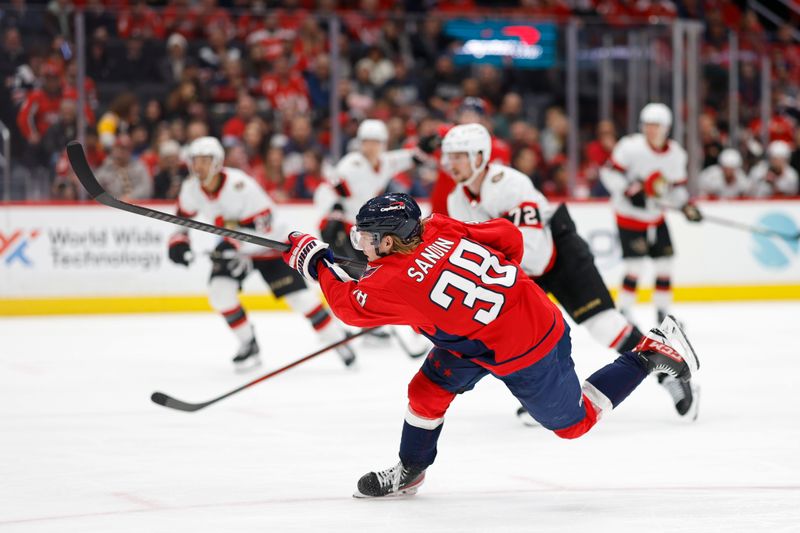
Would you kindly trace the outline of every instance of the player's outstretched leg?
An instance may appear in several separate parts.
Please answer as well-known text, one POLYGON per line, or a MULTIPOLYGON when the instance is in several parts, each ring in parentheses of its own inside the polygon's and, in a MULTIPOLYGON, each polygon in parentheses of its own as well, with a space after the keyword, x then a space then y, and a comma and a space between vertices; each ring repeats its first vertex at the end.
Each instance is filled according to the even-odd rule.
POLYGON ((381 471, 367 473, 359 479, 356 492, 352 495, 356 498, 364 498, 411 495, 416 494, 418 488, 425 480, 425 469, 411 468, 406 468, 401 461, 392 467, 381 471))

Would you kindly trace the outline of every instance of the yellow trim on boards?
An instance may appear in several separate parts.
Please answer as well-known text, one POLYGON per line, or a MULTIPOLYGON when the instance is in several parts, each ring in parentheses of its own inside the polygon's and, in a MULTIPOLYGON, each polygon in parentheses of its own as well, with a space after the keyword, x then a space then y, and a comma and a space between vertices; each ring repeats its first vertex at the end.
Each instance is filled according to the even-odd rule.
MULTIPOLYGON (((0 316, 19 316, 85 314, 149 313, 162 312, 211 312, 206 295, 193 296, 146 296, 100 297, 43 298, 0 299, 0 316)), ((768 300, 800 300, 800 285, 761 285, 757 286, 712 286, 676 287, 674 291, 674 300, 680 302, 747 301, 768 300)), ((284 301, 267 294, 242 295, 242 303, 246 309, 256 311, 288 310, 289 308, 284 301)), ((649 302, 652 298, 653 289, 643 289, 638 292, 638 302, 649 302)), ((616 296, 617 290, 612 290, 612 296, 616 296)))

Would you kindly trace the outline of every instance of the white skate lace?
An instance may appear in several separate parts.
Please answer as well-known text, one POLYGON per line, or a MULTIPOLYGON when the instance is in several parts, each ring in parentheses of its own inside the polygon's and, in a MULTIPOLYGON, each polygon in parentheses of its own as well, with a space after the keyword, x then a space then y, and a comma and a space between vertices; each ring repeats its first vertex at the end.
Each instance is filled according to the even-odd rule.
POLYGON ((664 388, 669 392, 673 399, 676 404, 682 400, 686 397, 684 390, 680 382, 675 378, 670 375, 665 377, 661 383, 664 388))
POLYGON ((393 492, 396 492, 399 488, 403 470, 402 463, 398 463, 397 465, 389 469, 375 473, 382 489, 391 486, 393 492))

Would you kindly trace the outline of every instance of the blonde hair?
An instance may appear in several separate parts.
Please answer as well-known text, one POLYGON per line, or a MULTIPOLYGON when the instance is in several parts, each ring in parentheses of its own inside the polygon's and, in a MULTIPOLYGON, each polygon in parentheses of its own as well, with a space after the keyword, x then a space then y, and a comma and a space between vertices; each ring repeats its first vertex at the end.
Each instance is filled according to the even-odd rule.
POLYGON ((421 236, 424 231, 427 220, 422 220, 420 223, 420 229, 419 234, 405 241, 401 240, 399 237, 393 234, 387 234, 392 240, 392 246, 390 252, 393 253, 410 254, 423 242, 421 236))

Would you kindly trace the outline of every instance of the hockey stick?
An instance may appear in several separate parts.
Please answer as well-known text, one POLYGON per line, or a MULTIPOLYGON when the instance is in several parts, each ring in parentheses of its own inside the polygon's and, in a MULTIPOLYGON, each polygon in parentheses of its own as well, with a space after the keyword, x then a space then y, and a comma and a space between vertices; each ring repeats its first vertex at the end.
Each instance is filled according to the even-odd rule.
MULTIPOLYGON (((723 226, 768 236, 779 237, 785 240, 800 240, 800 232, 794 234, 790 234, 775 230, 758 226, 750 225, 733 220, 717 217, 716 216, 703 214, 701 221, 708 221, 723 226)), ((662 208, 666 208, 678 212, 683 212, 680 208, 671 205, 659 204, 662 208)))
MULTIPOLYGON (((82 145, 76 141, 70 141, 66 148, 69 161, 79 181, 93 199, 107 206, 150 218, 156 219, 189 228, 277 250, 283 252, 288 251, 290 247, 287 243, 277 241, 251 234, 219 227, 144 207, 124 202, 114 197, 104 190, 97 180, 87 160, 82 145)), ((363 268, 367 266, 361 261, 335 256, 334 261, 341 264, 363 268)))
POLYGON ((321 354, 353 340, 378 328, 367 328, 346 337, 338 341, 323 347, 316 351, 241 386, 229 392, 208 401, 199 403, 192 403, 179 400, 161 392, 154 392, 151 396, 151 400, 155 403, 170 408, 182 411, 191 412, 197 411, 235 394, 254 385, 271 378, 281 373, 305 362, 321 354))

